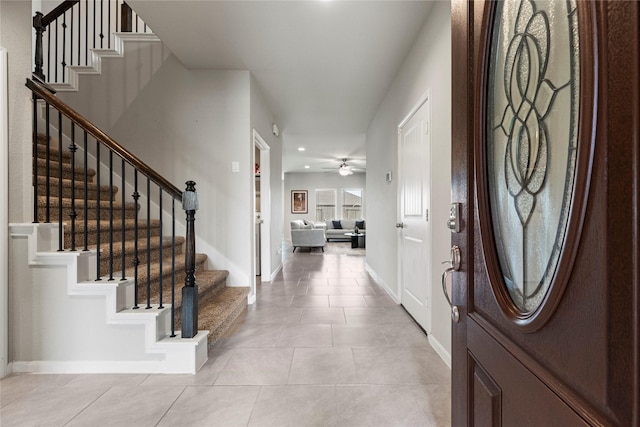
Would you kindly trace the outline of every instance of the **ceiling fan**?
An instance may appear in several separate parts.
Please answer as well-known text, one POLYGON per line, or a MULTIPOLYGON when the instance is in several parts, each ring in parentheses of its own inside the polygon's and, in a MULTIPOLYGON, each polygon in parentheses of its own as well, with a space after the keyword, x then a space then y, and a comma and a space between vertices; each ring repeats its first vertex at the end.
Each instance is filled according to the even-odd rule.
POLYGON ((354 173, 354 169, 347 162, 348 159, 344 158, 339 160, 341 161, 341 162, 338 168, 323 168, 326 169, 337 170, 340 175, 342 176, 346 176, 351 175, 354 173))

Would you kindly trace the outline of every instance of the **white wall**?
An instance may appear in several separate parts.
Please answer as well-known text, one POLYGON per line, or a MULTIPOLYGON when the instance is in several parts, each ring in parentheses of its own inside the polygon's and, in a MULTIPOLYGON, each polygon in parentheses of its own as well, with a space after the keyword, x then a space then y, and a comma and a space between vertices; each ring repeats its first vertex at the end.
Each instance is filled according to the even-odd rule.
MULTIPOLYGON (((260 210, 264 213, 268 208, 270 220, 269 224, 271 238, 269 252, 271 263, 271 271, 267 274, 263 273, 264 281, 268 281, 268 278, 280 268, 282 263, 281 249, 282 245, 283 229, 282 225, 283 209, 282 160, 282 138, 275 136, 272 132, 272 124, 277 123, 277 119, 271 111, 264 98, 262 89, 253 76, 251 76, 250 98, 251 130, 255 129, 269 146, 270 172, 269 176, 270 198, 269 206, 262 205, 260 210)), ((253 146, 252 136, 250 136, 250 141, 253 146)))
POLYGON ((432 196, 433 246, 433 270, 431 275, 433 295, 432 337, 450 355, 451 348, 449 307, 440 289, 440 262, 449 258, 450 233, 445 224, 447 219, 450 200, 451 126, 451 30, 449 2, 435 2, 433 7, 407 57, 370 125, 367 134, 367 180, 368 196, 365 201, 367 208, 367 229, 373 228, 377 231, 367 235, 367 263, 376 275, 399 294, 396 256, 398 248, 396 223, 397 219, 397 192, 395 179, 390 185, 385 182, 385 172, 391 170, 396 177, 397 148, 397 127, 428 89, 431 94, 431 138, 433 163, 431 192, 432 196))
POLYGON ((0 44, 0 167, 0 378, 7 376, 8 356, 8 253, 8 173, 9 117, 8 113, 7 74, 8 69, 7 58, 7 51, 0 44))
POLYGON ((93 69, 100 70, 100 75, 88 73, 78 75, 77 90, 63 90, 62 86, 57 93, 58 97, 86 117, 94 124, 108 133, 112 126, 118 122, 131 104, 144 89, 157 71, 168 58, 171 53, 167 47, 158 39, 151 41, 151 36, 143 41, 127 41, 128 36, 136 37, 140 35, 124 35, 126 41, 122 44, 123 48, 123 57, 101 56, 101 61, 98 67, 95 63, 93 69))
MULTIPOLYGON (((285 203, 284 204, 284 221, 285 239, 291 240, 290 221, 299 219, 315 221, 316 208, 315 193, 315 189, 326 189, 335 188, 338 202, 337 211, 339 217, 341 190, 348 188, 362 188, 364 201, 367 205, 368 193, 366 187, 366 174, 358 173, 344 177, 339 175, 336 170, 326 173, 285 173, 284 190, 285 203), (295 214, 291 213, 291 190, 308 190, 308 214, 295 214)), ((363 216, 367 221, 367 239, 370 231, 366 209, 363 216)))
POLYGON ((31 51, 32 47, 31 4, 27 1, 1 1, 0 6, 0 19, 1 23, 0 43, 8 52, 9 71, 7 80, 9 103, 9 185, 12 190, 9 195, 9 221, 14 222, 32 221, 31 180, 32 151, 31 144, 31 97, 30 92, 25 86, 26 79, 30 77, 33 68, 31 51))
POLYGON ((248 71, 188 70, 171 54, 118 121, 109 131, 112 137, 176 185, 183 188, 186 180, 194 180, 199 194, 199 210, 196 215, 197 251, 209 254, 209 268, 229 270, 228 286, 248 286, 254 279, 250 277, 252 269, 252 225, 251 182, 253 175, 251 156, 253 148, 250 136, 250 76, 248 71), (232 162, 239 162, 239 172, 232 172, 232 162))
POLYGON ((7 326, 8 312, 11 308, 7 307, 8 279, 8 242, 7 233, 9 221, 16 222, 31 221, 31 101, 30 92, 25 86, 25 81, 31 74, 32 69, 31 44, 31 3, 26 1, 0 1, 0 46, 6 50, 6 61, 8 65, 8 74, 1 79, 2 88, 0 91, 7 100, 0 105, 0 119, 3 123, 0 127, 0 175, 0 191, 3 195, 0 205, 2 212, 0 216, 0 260, 0 316, 0 377, 7 375, 8 349, 8 333, 7 326))

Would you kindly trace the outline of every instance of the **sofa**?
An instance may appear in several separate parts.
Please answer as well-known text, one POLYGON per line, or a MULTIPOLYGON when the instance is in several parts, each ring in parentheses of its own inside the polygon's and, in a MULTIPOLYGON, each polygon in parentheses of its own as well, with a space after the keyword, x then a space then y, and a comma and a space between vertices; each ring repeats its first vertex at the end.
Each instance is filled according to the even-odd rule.
POLYGON ((366 224, 364 220, 347 220, 344 219, 340 220, 331 220, 325 221, 326 231, 326 235, 327 241, 332 240, 349 240, 352 238, 344 235, 346 233, 353 233, 357 224, 359 233, 366 233, 366 224))
POLYGON ((324 247, 327 240, 324 227, 320 226, 317 227, 311 224, 307 224, 302 220, 295 220, 290 222, 291 230, 291 239, 294 253, 298 247, 307 247, 309 248, 320 247, 324 253, 324 247))

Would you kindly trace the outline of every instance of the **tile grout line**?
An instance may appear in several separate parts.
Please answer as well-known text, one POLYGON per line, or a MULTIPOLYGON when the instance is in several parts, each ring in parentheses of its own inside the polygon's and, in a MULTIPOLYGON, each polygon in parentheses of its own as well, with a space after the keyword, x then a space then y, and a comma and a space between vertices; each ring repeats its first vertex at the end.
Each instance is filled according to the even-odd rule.
POLYGON ((99 399, 105 394, 112 388, 112 386, 108 386, 106 390, 89 403, 86 406, 80 410, 63 425, 68 425, 76 418, 85 411, 99 399))
POLYGON ((183 386, 183 389, 176 398, 166 410, 158 420, 155 424, 155 426, 159 425, 160 423, 168 413, 174 406, 179 399, 185 392, 187 388, 187 386, 183 386))

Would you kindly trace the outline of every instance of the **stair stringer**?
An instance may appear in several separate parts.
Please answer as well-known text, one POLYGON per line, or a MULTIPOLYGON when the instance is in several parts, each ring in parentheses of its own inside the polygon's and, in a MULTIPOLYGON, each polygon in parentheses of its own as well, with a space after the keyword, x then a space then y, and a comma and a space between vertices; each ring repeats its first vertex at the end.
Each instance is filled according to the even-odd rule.
POLYGON ((123 58, 125 51, 125 44, 128 42, 137 42, 160 43, 162 42, 155 34, 151 33, 118 32, 114 34, 114 48, 110 49, 104 48, 90 48, 91 55, 90 56, 91 60, 89 65, 71 65, 66 67, 68 74, 68 81, 65 83, 49 83, 50 86, 59 92, 65 92, 70 91, 75 92, 79 91, 80 85, 80 75, 102 74, 103 59, 110 58, 123 58))
POLYGON ((116 33, 113 49, 92 49, 90 54, 91 62, 86 66, 68 66, 68 83, 53 83, 49 85, 57 91, 58 97, 104 131, 110 134, 113 127, 121 118, 172 53, 155 34, 125 33, 116 33))
POLYGON ((12 307, 20 307, 12 312, 12 356, 11 371, 16 372, 92 373, 195 373, 207 360, 207 331, 200 331, 192 338, 169 337, 171 304, 166 304, 162 310, 156 307, 133 309, 133 279, 95 282, 96 251, 55 252, 58 232, 57 224, 35 224, 10 224, 11 248, 11 267, 12 307))

